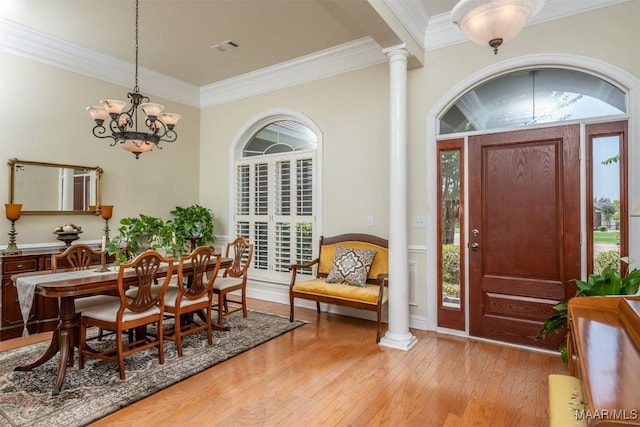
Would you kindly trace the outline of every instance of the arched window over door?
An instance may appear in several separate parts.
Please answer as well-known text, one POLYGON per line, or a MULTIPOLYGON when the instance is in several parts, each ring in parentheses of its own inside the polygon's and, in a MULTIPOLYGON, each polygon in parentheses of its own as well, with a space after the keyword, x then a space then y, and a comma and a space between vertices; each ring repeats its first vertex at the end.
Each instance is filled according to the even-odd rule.
POLYGON ((517 71, 488 80, 462 95, 439 119, 439 135, 483 130, 514 127, 625 114, 627 110, 625 93, 614 85, 595 76, 572 70, 544 68, 517 71))
POLYGON ((254 254, 252 262, 252 277, 278 282, 286 282, 289 278, 288 264, 307 262, 311 260, 316 231, 316 153, 319 135, 306 125, 294 119, 279 116, 263 120, 251 129, 234 162, 234 226, 236 235, 245 237, 254 244, 254 254))

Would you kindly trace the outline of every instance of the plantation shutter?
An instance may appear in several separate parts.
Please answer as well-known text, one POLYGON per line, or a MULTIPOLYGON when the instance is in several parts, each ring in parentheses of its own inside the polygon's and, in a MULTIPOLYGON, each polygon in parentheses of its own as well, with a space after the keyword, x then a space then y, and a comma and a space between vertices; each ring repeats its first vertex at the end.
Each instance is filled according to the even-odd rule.
MULTIPOLYGON (((313 158, 301 158, 296 160, 296 211, 297 217, 295 247, 296 263, 302 263, 306 262, 312 258, 313 246, 313 217, 314 213, 313 206, 313 158)), ((310 268, 301 272, 304 274, 313 274, 310 268)))
POLYGON ((236 182, 234 215, 236 219, 235 224, 235 236, 243 237, 249 240, 250 236, 250 190, 251 186, 250 181, 250 165, 246 164, 238 164, 236 168, 235 178, 236 182))
POLYGON ((292 187, 291 173, 292 167, 290 159, 275 161, 276 166, 275 170, 276 174, 274 178, 275 182, 275 207, 274 212, 275 216, 274 221, 274 270, 278 272, 288 272, 288 265, 292 263, 291 258, 291 224, 290 220, 291 212, 291 185, 292 187))
MULTIPOLYGON (((315 238, 314 185, 314 160, 315 152, 309 153, 288 153, 284 155, 260 156, 249 157, 236 161, 235 186, 235 230, 237 234, 248 238, 254 245, 254 256, 251 267, 251 276, 287 283, 290 277, 289 264, 309 262, 312 258, 315 238)), ((312 274, 311 268, 301 274, 312 274)))

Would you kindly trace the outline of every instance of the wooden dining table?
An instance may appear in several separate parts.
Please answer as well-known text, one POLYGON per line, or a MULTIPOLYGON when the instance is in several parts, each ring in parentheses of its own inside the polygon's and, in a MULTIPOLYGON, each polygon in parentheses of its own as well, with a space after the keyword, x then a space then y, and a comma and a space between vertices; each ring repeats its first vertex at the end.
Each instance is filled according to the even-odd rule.
MULTIPOLYGON (((55 354, 60 353, 57 376, 52 392, 53 396, 59 394, 62 388, 67 366, 73 366, 74 362, 73 358, 74 350, 78 345, 79 318, 75 311, 75 298, 112 293, 117 296, 118 282, 118 267, 111 267, 107 272, 94 271, 94 274, 87 274, 87 270, 78 270, 78 277, 73 277, 73 272, 67 271, 56 273, 45 271, 18 274, 11 276, 12 281, 19 287, 21 278, 28 278, 30 283, 35 283, 35 293, 42 296, 52 298, 59 298, 60 302, 59 317, 59 323, 53 334, 49 345, 45 352, 34 362, 14 368, 15 371, 26 371, 34 369, 51 359, 55 354)), ((124 274, 124 280, 125 288, 135 283, 137 279, 135 269, 127 269, 124 274)), ((221 269, 228 268, 234 260, 224 257, 221 261, 221 269)), ((166 275, 166 266, 158 270, 158 277, 166 275)), ((191 269, 186 263, 183 271, 185 275, 189 276, 191 269)), ((214 323, 213 328, 219 330, 228 330, 222 326, 214 323)), ((214 262, 210 264, 212 271, 215 266, 214 262)), ((176 270, 174 265, 174 275, 176 270)))

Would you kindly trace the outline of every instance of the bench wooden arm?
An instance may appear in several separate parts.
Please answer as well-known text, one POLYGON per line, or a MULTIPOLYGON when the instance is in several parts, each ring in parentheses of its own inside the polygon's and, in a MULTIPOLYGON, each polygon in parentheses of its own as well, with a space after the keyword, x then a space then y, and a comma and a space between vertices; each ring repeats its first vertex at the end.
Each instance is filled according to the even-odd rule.
POLYGON ((289 271, 291 271, 292 275, 290 285, 290 289, 295 283, 295 282, 297 275, 298 270, 311 267, 314 265, 319 263, 320 258, 319 257, 307 263, 301 264, 290 264, 288 267, 289 271))
POLYGON ((384 287, 388 287, 388 274, 380 274, 377 276, 378 286, 379 284, 378 304, 380 304, 383 298, 384 291, 384 287))

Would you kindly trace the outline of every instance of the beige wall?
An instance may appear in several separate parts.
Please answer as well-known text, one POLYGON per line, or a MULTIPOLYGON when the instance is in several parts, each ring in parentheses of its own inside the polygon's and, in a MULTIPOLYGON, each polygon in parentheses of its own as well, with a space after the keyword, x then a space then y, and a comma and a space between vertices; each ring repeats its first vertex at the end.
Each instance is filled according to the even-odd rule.
POLYGON ((324 189, 323 200, 324 234, 331 235, 346 232, 367 232, 385 237, 388 233, 388 134, 388 72, 385 64, 358 72, 348 73, 334 77, 202 110, 201 154, 201 181, 200 198, 202 202, 212 206, 217 217, 220 235, 229 233, 229 165, 234 142, 246 125, 254 120, 255 116, 264 112, 284 108, 297 111, 311 119, 322 130, 324 170, 320 173, 324 189), (367 218, 370 214, 375 217, 375 227, 367 227, 367 218), (223 186, 210 186, 214 182, 223 182, 223 186))
MULTIPOLYGON (((114 85, 5 53, 0 53, 0 166, 1 187, 0 199, 8 202, 8 167, 6 163, 8 158, 103 167, 103 204, 114 204, 114 217, 110 223, 112 231, 117 228, 119 219, 126 216, 133 216, 143 213, 168 219, 170 210, 177 205, 187 205, 198 201, 198 157, 200 118, 198 109, 149 95, 154 102, 163 103, 168 111, 178 112, 183 116, 177 127, 179 136, 176 142, 163 144, 163 149, 141 155, 139 160, 119 147, 110 147, 108 141, 95 138, 91 132, 94 123, 86 111, 86 106, 98 104, 100 100, 112 98, 126 100, 126 94, 132 89, 114 85)), ((82 240, 100 240, 104 223, 99 217, 81 215, 77 216, 48 215, 44 216, 23 216, 16 224, 18 245, 25 244, 57 243, 53 231, 55 226, 70 222, 83 226, 82 240)), ((0 220, 1 245, 6 245, 9 223, 0 220)), ((142 81, 141 90, 144 94, 144 85, 142 81)))

